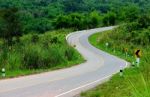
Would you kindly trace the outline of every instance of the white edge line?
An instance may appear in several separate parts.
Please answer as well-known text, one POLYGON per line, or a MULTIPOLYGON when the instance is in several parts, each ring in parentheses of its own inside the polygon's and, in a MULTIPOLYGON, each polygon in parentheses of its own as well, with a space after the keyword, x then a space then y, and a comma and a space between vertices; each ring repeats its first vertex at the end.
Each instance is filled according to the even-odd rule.
POLYGON ((60 97, 64 95, 72 92, 77 90, 91 85, 100 81, 108 78, 112 76, 113 75, 109 75, 109 76, 102 78, 90 83, 84 85, 71 90, 63 93, 56 96, 54 97, 60 97))
MULTIPOLYGON (((97 83, 108 78, 112 77, 113 74, 109 75, 100 79, 99 79, 95 81, 81 86, 73 89, 69 91, 62 93, 54 97, 60 97, 67 94, 77 90, 80 89, 84 88, 85 87, 89 86, 95 83, 97 83)), ((129 67, 128 66, 128 63, 126 62, 125 68, 129 67)), ((117 72, 116 71, 116 73, 117 73, 117 72)))
MULTIPOLYGON (((85 87, 92 85, 92 84, 102 81, 102 80, 109 78, 114 74, 111 74, 111 75, 104 77, 93 82, 81 86, 83 86, 78 87, 66 92, 62 93, 54 97, 60 97, 64 95, 72 92, 82 88, 81 89, 85 87)), ((68 39, 73 33, 71 33, 66 36, 66 39, 68 41, 68 39)), ((125 68, 127 68, 128 67, 128 63, 126 62, 125 68)), ((75 33, 75 32, 74 32, 75 33)))

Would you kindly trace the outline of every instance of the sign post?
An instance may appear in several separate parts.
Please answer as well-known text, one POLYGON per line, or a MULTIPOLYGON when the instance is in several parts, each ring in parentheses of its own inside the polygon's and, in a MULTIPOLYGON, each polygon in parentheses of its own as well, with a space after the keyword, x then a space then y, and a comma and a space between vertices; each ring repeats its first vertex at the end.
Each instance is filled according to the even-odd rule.
POLYGON ((140 49, 139 49, 135 51, 136 60, 136 64, 138 68, 140 64, 141 51, 140 49))

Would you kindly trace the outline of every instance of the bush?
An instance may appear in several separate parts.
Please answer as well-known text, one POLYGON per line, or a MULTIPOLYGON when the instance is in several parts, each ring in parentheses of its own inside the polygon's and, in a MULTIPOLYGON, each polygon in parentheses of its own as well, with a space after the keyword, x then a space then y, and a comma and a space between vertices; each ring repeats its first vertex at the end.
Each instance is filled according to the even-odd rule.
POLYGON ((65 56, 67 59, 67 60, 71 61, 73 59, 74 55, 74 50, 72 48, 68 47, 65 52, 65 56))
POLYGON ((139 28, 148 28, 150 25, 150 16, 146 14, 147 15, 142 15, 138 18, 137 22, 138 20, 138 24, 139 28))
POLYGON ((53 37, 50 42, 51 44, 55 44, 59 42, 58 38, 57 37, 53 37))
POLYGON ((37 46, 31 46, 30 44, 29 48, 26 49, 24 53, 24 58, 23 59, 25 67, 25 68, 32 69, 37 69, 41 67, 40 56, 39 51, 37 46))
POLYGON ((50 64, 48 64, 52 67, 56 67, 54 66, 62 63, 65 63, 66 59, 65 61, 64 53, 64 49, 66 49, 59 46, 55 45, 51 47, 50 47, 48 51, 49 51, 50 60, 49 58, 50 62, 50 64))
POLYGON ((15 70, 23 68, 22 67, 22 54, 21 54, 16 51, 12 51, 14 52, 9 52, 7 59, 6 69, 7 68, 10 70, 15 70))
POLYGON ((11 50, 9 47, 9 49, 5 47, 3 47, 3 48, 0 52, 0 68, 6 68, 8 70, 21 69, 22 62, 21 64, 22 60, 22 53, 20 53, 20 50, 16 47, 11 48, 11 50))
POLYGON ((39 36, 37 34, 33 34, 31 38, 32 43, 37 43, 39 39, 39 36))
POLYGON ((103 25, 106 26, 111 25, 115 25, 116 23, 116 18, 117 20, 116 14, 112 12, 107 12, 109 13, 105 14, 105 17, 104 15, 102 22, 103 20, 103 25))
POLYGON ((65 28, 73 28, 79 30, 89 28, 94 28, 96 27, 100 24, 99 19, 100 21, 100 16, 98 12, 94 11, 95 12, 92 12, 89 14, 73 13, 72 13, 68 15, 62 15, 57 17, 53 25, 54 25, 56 29, 65 28))
POLYGON ((65 62, 64 52, 64 48, 60 47, 57 46, 59 45, 52 45, 47 47, 49 48, 45 48, 41 46, 37 45, 31 45, 33 46, 29 45, 31 46, 25 50, 24 57, 24 61, 23 59, 25 67, 25 68, 32 69, 48 68, 51 68, 56 66, 57 65, 65 62))
POLYGON ((6 66, 6 62, 8 54, 7 51, 9 51, 5 48, 2 48, 2 50, 0 50, 0 68, 4 68, 6 66))

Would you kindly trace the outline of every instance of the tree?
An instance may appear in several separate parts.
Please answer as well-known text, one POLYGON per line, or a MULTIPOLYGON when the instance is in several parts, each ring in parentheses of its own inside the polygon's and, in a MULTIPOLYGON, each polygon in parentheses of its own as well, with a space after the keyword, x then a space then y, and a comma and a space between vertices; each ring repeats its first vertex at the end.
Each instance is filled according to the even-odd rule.
POLYGON ((150 25, 150 16, 146 14, 147 15, 141 15, 138 19, 138 23, 140 28, 148 28, 150 25))
POLYGON ((5 41, 6 39, 6 43, 9 45, 12 45, 13 37, 16 37, 17 40, 19 40, 19 36, 23 35, 22 34, 22 29, 21 24, 19 20, 18 16, 17 12, 18 14, 18 9, 16 8, 11 8, 7 9, 1 10, 2 14, 1 17, 3 20, 2 24, 3 22, 3 28, 1 28, 0 38, 1 36, 5 41))
POLYGON ((64 0, 63 5, 64 3, 65 8, 65 12, 74 12, 78 11, 82 9, 82 6, 83 0, 64 0))
POLYGON ((89 16, 90 22, 89 21, 90 25, 90 28, 94 28, 98 26, 99 24, 100 16, 98 12, 96 11, 92 11, 94 12, 91 12, 89 16))
POLYGON ((128 6, 124 8, 123 7, 122 13, 123 11, 122 18, 125 20, 131 22, 135 21, 137 18, 138 20, 138 18, 140 11, 139 7, 135 5, 130 5, 128 6))
POLYGON ((69 16, 71 20, 69 21, 70 23, 70 27, 72 27, 76 29, 83 29, 83 24, 84 16, 82 14, 78 13, 73 13, 69 15, 69 16))
POLYGON ((54 23, 55 28, 70 28, 79 29, 83 29, 83 22, 84 16, 82 14, 78 13, 72 13, 68 15, 62 15, 58 16, 54 23))
POLYGON ((56 29, 64 28, 68 28, 70 25, 70 18, 67 16, 61 15, 57 17, 53 24, 54 25, 56 29))
POLYGON ((51 25, 51 21, 49 19, 45 18, 39 18, 35 19, 31 22, 33 23, 28 24, 30 29, 29 32, 30 30, 35 31, 39 33, 43 33, 49 30, 53 29, 51 25))
POLYGON ((116 18, 117 20, 116 14, 112 12, 109 12, 106 14, 105 15, 103 18, 103 25, 106 26, 111 25, 115 25, 116 23, 116 18))

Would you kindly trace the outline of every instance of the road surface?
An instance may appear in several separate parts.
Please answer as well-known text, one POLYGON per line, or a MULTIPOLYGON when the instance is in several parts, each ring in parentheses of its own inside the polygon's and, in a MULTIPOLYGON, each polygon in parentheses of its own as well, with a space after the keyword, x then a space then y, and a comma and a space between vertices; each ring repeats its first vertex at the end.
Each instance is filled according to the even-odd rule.
POLYGON ((92 34, 103 31, 113 29, 113 27, 103 27, 105 28, 100 28, 88 30, 78 31, 68 35, 66 38, 69 44, 73 46, 77 46, 75 47, 83 56, 87 61, 86 62, 76 66, 69 68, 45 73, 33 75, 17 78, 2 80, 0 82, 0 97, 73 97, 73 96, 93 87, 109 79, 112 75, 112 74, 116 73, 121 69, 126 67, 127 66, 127 62, 123 60, 97 49, 91 45, 88 41, 88 37, 92 34))

